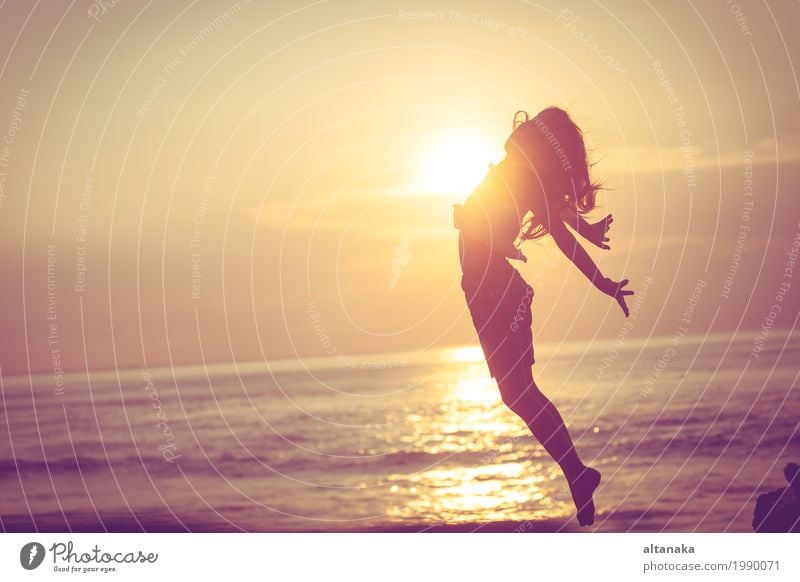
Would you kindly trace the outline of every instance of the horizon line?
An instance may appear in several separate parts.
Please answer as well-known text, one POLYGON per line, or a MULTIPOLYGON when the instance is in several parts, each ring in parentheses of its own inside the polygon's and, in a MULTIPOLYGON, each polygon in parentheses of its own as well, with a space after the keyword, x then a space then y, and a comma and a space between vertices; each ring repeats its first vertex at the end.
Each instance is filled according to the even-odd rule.
MULTIPOLYGON (((444 352, 475 348, 480 352, 480 345, 476 343, 446 345, 418 350, 410 349, 385 352, 365 352, 349 354, 311 355, 259 360, 230 360, 218 362, 200 362, 192 364, 162 365, 147 367, 134 367, 67 370, 62 376, 64 382, 75 381, 88 375, 89 379, 138 373, 163 376, 177 371, 201 368, 206 372, 215 367, 215 376, 220 372, 219 368, 236 368, 240 373, 242 368, 247 368, 244 374, 278 372, 295 370, 304 362, 322 363, 332 361, 346 361, 356 362, 367 359, 374 361, 379 357, 384 357, 384 362, 405 362, 401 365, 387 366, 380 368, 373 366, 349 366, 353 369, 374 370, 408 366, 409 358, 395 358, 400 355, 417 354, 413 360, 444 352)), ((553 347, 570 352, 577 351, 588 344, 594 349, 613 346, 617 338, 591 340, 541 341, 536 344, 541 354, 542 348, 553 347)), ((699 333, 682 336, 684 340, 722 339, 728 337, 739 339, 755 337, 763 331, 759 329, 749 329, 736 332, 699 333)), ((40 371, 18 374, 4 374, 0 369, 0 379, 3 383, 3 388, 9 382, 13 387, 26 380, 33 384, 35 380, 42 380, 54 377, 53 373, 40 371)), ((673 335, 652 335, 644 337, 634 336, 625 339, 634 341, 638 346, 646 341, 659 346, 672 340, 673 335)), ((781 337, 792 334, 792 327, 772 327, 769 334, 781 337)), ((333 368, 347 367, 347 364, 340 363, 333 368)), ((616 349, 626 349, 624 344, 616 349)), ((483 359, 482 355, 476 361, 483 359)))

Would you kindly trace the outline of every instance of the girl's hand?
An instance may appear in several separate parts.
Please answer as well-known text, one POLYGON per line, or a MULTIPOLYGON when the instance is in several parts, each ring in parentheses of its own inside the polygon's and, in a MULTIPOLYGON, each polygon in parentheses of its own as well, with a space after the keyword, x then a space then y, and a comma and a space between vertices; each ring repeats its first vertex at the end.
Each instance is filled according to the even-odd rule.
POLYGON ((604 243, 609 242, 609 238, 606 236, 613 221, 613 216, 610 214, 594 224, 589 224, 585 227, 585 231, 584 235, 587 240, 604 250, 610 250, 610 246, 604 243))
POLYGON ((615 282, 608 278, 603 278, 598 286, 599 289, 608 295, 615 298, 623 311, 627 318, 629 315, 629 310, 626 304, 626 297, 634 294, 634 291, 625 289, 624 288, 629 282, 628 278, 619 282, 615 282))

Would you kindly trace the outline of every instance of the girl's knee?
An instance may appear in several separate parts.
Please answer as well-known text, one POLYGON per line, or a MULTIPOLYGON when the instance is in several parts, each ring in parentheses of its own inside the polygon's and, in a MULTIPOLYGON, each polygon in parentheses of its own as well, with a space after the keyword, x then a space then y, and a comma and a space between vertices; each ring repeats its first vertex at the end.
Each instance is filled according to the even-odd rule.
POLYGON ((510 409, 515 412, 521 407, 521 394, 518 390, 506 389, 504 390, 501 386, 500 391, 502 400, 506 407, 510 409))
POLYGON ((520 415, 529 414, 532 410, 535 411, 543 406, 544 402, 540 396, 544 396, 537 388, 529 386, 514 385, 500 385, 500 397, 505 405, 513 411, 520 415))
POLYGON ((538 412, 547 404, 547 400, 544 396, 533 383, 528 385, 512 384, 507 383, 499 385, 502 401, 511 410, 520 415, 527 415, 538 412))

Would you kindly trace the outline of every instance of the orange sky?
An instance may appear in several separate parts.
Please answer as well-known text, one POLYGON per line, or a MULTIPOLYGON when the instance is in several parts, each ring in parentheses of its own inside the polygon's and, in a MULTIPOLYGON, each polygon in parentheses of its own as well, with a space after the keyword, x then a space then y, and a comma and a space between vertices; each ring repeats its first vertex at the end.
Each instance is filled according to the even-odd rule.
MULTIPOLYGON (((800 222, 800 123, 796 71, 800 44, 788 26, 800 17, 800 6, 788 3, 611 3, 441 2, 428 13, 402 2, 251 3, 242 1, 96 5, 5 3, 0 11, 0 134, 0 194, 2 373, 69 370, 410 350, 475 341, 461 292, 451 206, 469 193, 460 175, 479 176, 481 166, 500 159, 514 111, 556 105, 567 108, 586 131, 597 174, 609 186, 593 218, 613 211, 612 253, 589 250, 609 277, 630 277, 632 290, 645 290, 630 336, 672 335, 699 279, 706 284, 689 328, 692 333, 759 328, 774 302, 800 222), (460 164, 441 152, 456 138, 483 153, 460 164), (429 167, 443 155, 451 170, 432 180, 429 167)), ((535 287, 534 334, 541 341, 614 339, 625 323, 615 304, 594 290, 546 238, 525 249, 531 261, 520 270, 535 287)), ((789 328, 796 323, 798 282, 775 325, 789 328)))

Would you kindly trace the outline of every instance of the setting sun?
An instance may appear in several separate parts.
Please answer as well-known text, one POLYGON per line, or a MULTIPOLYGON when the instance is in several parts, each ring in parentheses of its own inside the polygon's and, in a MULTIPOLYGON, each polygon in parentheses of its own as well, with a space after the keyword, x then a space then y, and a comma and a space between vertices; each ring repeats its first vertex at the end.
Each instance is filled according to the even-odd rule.
POLYGON ((473 189, 485 175, 488 165, 495 160, 493 155, 494 149, 488 139, 472 133, 463 132, 452 134, 437 141, 422 154, 419 187, 425 194, 456 194, 467 193, 473 189))

